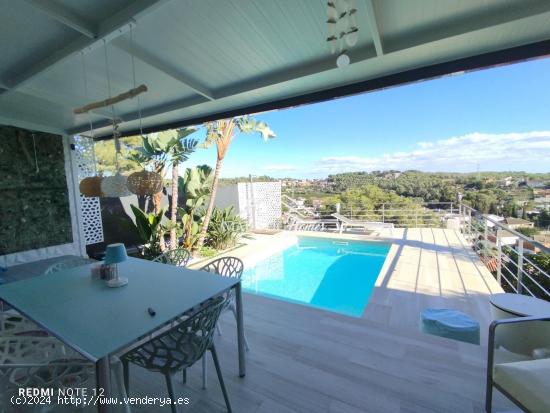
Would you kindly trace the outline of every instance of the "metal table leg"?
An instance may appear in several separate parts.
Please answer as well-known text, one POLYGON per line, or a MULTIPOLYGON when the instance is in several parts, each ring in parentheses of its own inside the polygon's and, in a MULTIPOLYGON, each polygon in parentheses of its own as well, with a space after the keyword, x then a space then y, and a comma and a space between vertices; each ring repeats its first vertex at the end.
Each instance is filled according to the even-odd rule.
POLYGON ((242 293, 241 282, 239 281, 235 286, 236 299, 237 321, 238 348, 239 362, 239 376, 244 377, 246 373, 246 368, 244 336, 243 313, 242 293))
MULTIPOLYGON (((100 359, 96 363, 96 387, 98 396, 106 397, 110 397, 111 392, 110 373, 110 362, 109 355, 105 357, 100 359)), ((99 413, 108 413, 110 409, 108 405, 104 404, 98 402, 97 407, 99 413)))

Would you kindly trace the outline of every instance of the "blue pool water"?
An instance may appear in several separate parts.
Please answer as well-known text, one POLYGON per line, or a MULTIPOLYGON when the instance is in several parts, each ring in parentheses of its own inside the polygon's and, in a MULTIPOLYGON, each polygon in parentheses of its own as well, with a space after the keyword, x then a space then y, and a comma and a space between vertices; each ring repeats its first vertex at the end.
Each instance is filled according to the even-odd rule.
POLYGON ((243 274, 243 287, 246 291, 278 298, 357 317, 361 317, 374 287, 375 282, 383 265, 391 244, 376 242, 363 242, 307 237, 300 237, 296 244, 276 253, 245 270, 243 274))

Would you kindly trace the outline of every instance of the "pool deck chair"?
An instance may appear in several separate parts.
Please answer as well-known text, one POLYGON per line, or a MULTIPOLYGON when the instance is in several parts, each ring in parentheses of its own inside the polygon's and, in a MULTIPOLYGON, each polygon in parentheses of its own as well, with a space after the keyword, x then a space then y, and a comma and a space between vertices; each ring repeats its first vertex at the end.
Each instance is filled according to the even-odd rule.
POLYGON ((362 229, 366 231, 372 231, 384 229, 394 229, 394 223, 388 223, 372 221, 363 221, 351 219, 344 216, 338 213, 335 213, 331 215, 338 220, 339 224, 339 232, 341 233, 348 229, 357 228, 362 229))
POLYGON ((491 323, 489 330, 487 368, 486 402, 485 408, 487 413, 492 413, 492 393, 494 387, 524 411, 532 413, 543 413, 550 412, 550 369, 550 359, 546 358, 509 362, 495 362, 495 335, 497 327, 503 325, 520 324, 543 321, 550 322, 550 317, 521 317, 496 320, 491 323))

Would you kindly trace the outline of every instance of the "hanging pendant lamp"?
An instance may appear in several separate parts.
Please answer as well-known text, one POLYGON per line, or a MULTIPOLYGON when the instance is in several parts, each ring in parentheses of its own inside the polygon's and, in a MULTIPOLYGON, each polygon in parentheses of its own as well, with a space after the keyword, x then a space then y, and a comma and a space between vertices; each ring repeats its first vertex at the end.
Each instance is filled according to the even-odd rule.
POLYGON ((162 191, 163 186, 162 177, 158 173, 145 170, 140 171, 132 173, 127 180, 127 185, 129 190, 133 193, 137 195, 153 195, 162 191))
POLYGON ((121 174, 119 170, 118 159, 120 152, 120 133, 118 130, 118 123, 115 119, 113 122, 113 134, 115 145, 116 154, 115 155, 115 162, 116 172, 114 176, 104 177, 101 183, 101 190, 104 197, 123 197, 131 195, 127 185, 127 177, 121 174))
POLYGON ((86 197, 100 197, 103 195, 101 189, 101 185, 103 178, 99 176, 93 176, 91 177, 87 177, 81 180, 79 185, 79 189, 81 194, 86 197))
POLYGON ((101 189, 103 197, 115 197, 115 198, 128 196, 133 194, 128 190, 127 183, 127 177, 123 175, 119 172, 118 172, 113 176, 104 177, 101 183, 101 189))
MULTIPOLYGON (((131 193, 128 189, 127 184, 127 177, 120 173, 118 159, 121 151, 119 137, 120 139, 120 133, 118 129, 119 125, 119 121, 117 120, 114 105, 111 105, 113 121, 113 135, 115 146, 115 166, 116 172, 114 176, 104 177, 101 183, 101 190, 104 197, 123 197, 131 195, 131 193)), ((111 86, 107 50, 107 45, 104 39, 105 65, 109 96, 110 99, 112 96, 111 86)))
MULTIPOLYGON (((100 197, 103 195, 101 189, 102 176, 89 176, 91 177, 86 177, 80 181, 79 186, 79 190, 81 194, 85 197, 100 197)), ((82 64, 84 83, 85 93, 87 102, 89 98, 88 93, 87 75, 84 55, 82 52, 82 64)), ((90 134, 92 140, 94 136, 93 122, 92 121, 91 114, 88 112, 89 121, 90 125, 90 134)))
MULTIPOLYGON (((133 193, 140 196, 154 195, 162 191, 163 187, 163 183, 162 176, 155 172, 148 171, 144 169, 144 170, 132 173, 128 178, 127 183, 128 189, 133 193)), ((137 104, 140 132, 141 136, 143 137, 142 127, 141 102, 139 95, 137 98, 137 104)), ((132 67, 133 81, 134 88, 136 85, 136 81, 135 60, 133 54, 130 54, 132 67)), ((130 41, 133 46, 133 30, 131 25, 130 27, 130 41)))

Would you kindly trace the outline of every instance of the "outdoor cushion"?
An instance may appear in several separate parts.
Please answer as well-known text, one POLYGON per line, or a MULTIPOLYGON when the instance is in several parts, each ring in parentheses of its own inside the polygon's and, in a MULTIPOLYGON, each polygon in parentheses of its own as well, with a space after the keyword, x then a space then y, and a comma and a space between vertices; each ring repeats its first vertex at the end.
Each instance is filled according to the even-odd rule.
POLYGON ((494 382, 511 396, 518 401, 532 413, 546 413, 550 412, 550 359, 541 359, 537 360, 523 361, 511 363, 499 364, 494 366, 494 382))
POLYGON ((512 352, 501 346, 495 349, 494 356, 495 364, 507 363, 523 361, 532 360, 533 358, 520 353, 516 353, 512 352))
POLYGON ((460 311, 448 309, 438 309, 428 308, 421 312, 421 328, 423 332, 434 335, 457 340, 474 344, 479 344, 480 340, 480 328, 478 322, 460 311))

